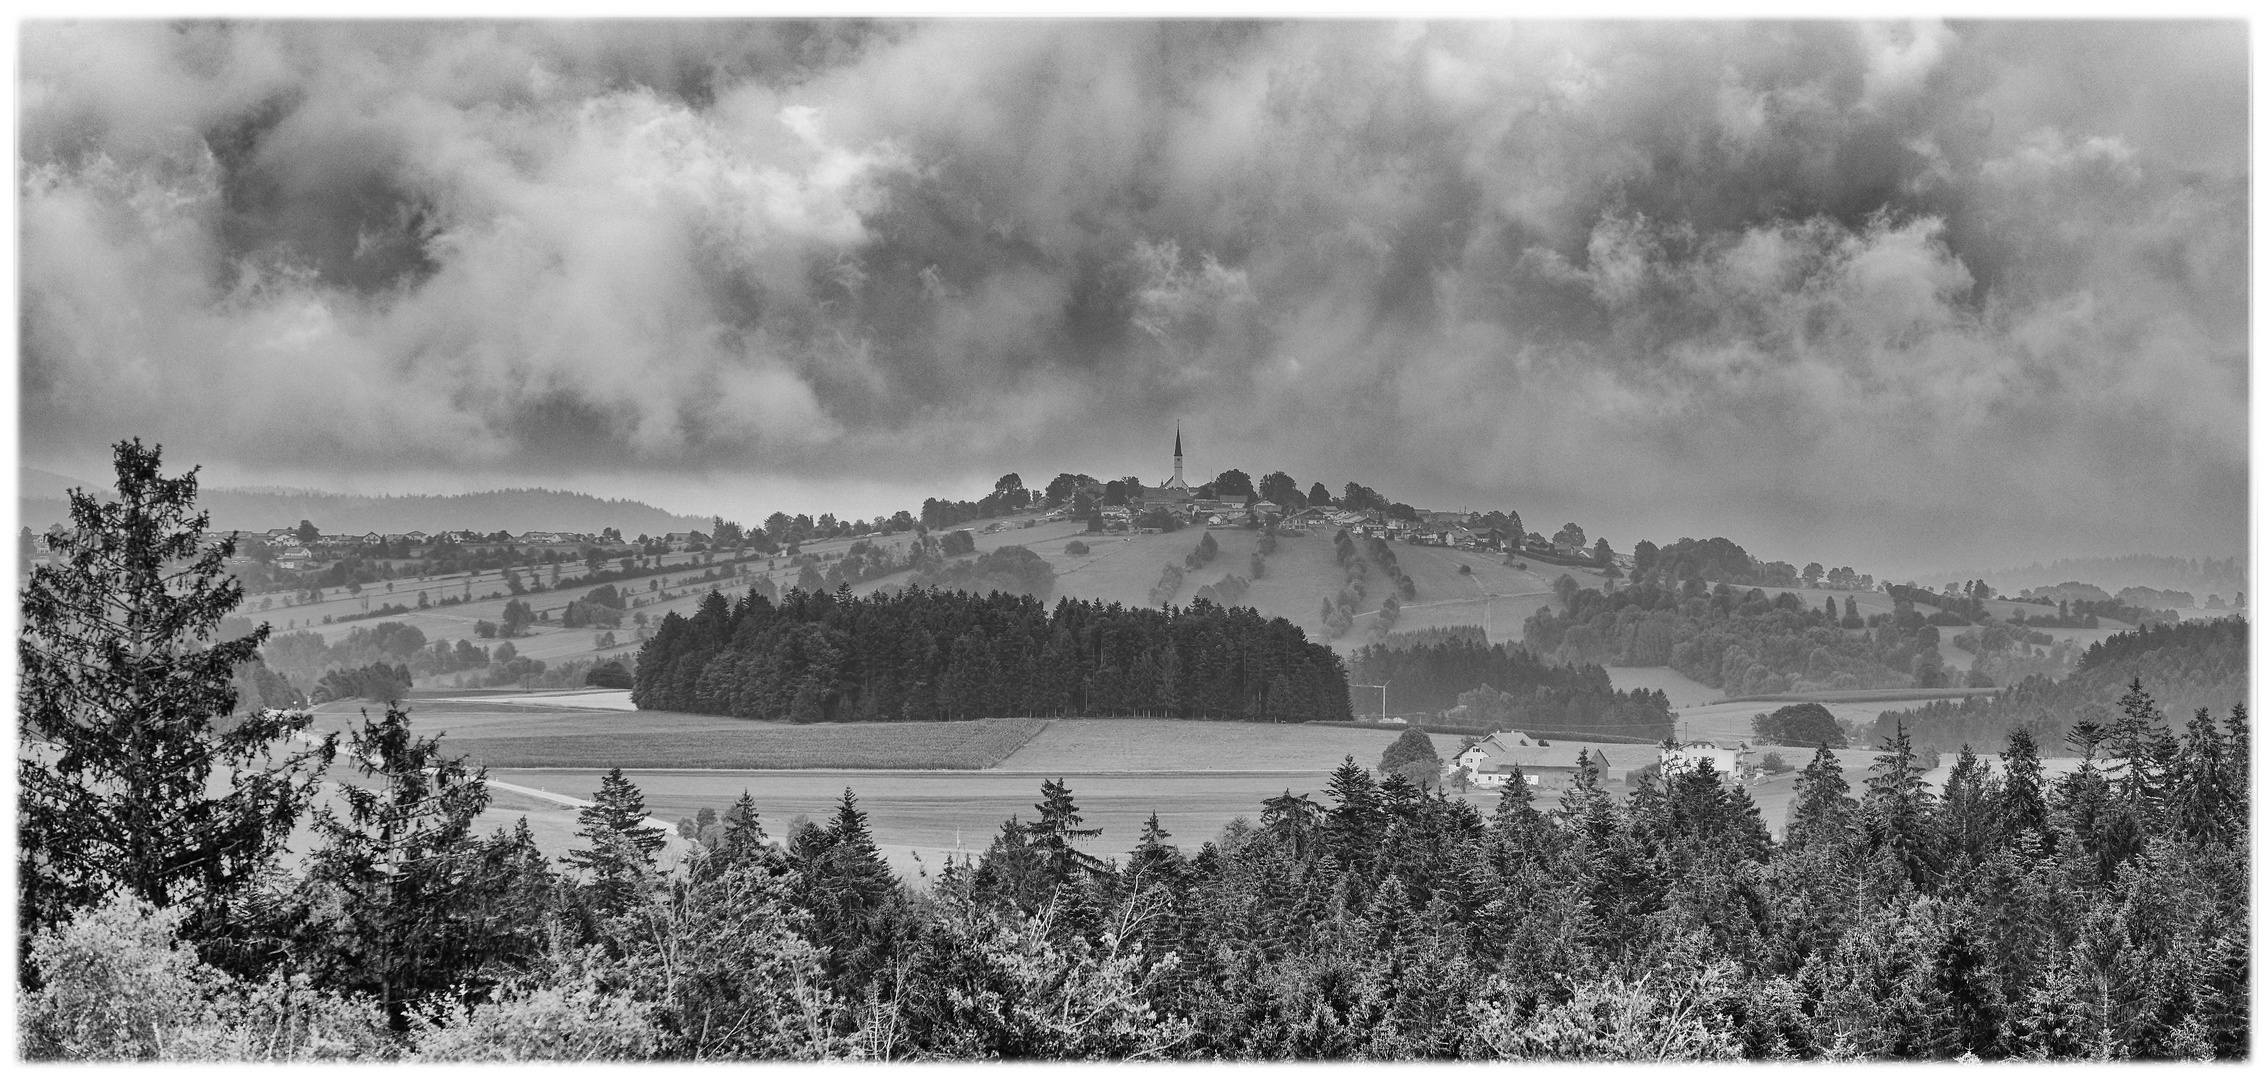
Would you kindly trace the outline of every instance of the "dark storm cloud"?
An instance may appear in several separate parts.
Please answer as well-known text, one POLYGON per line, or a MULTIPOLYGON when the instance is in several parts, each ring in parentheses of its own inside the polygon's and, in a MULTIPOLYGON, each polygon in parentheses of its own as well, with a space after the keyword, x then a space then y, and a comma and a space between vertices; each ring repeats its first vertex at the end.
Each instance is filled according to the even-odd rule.
POLYGON ((2237 24, 2104 25, 1008 23, 27 25, 22 39, 24 434, 35 444, 149 434, 209 460, 503 471, 737 469, 793 476, 959 477, 1014 468, 1110 470, 1178 418, 1202 435, 1206 464, 1367 482, 1423 499, 1581 511, 1652 532, 1717 513, 1761 535, 1898 551, 1925 514, 1977 543, 2049 542, 2090 521, 2108 546, 2233 547, 2245 523, 2247 56, 2237 24))

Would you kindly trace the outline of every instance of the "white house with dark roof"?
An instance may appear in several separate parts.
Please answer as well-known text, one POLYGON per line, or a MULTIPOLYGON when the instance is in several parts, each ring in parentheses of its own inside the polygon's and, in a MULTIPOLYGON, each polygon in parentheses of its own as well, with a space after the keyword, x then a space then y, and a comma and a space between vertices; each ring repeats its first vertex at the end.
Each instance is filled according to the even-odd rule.
POLYGON ((1485 787, 1503 786, 1516 764, 1531 786, 1564 786, 1573 782, 1577 772, 1585 763, 1596 771, 1601 781, 1608 779, 1612 764, 1604 746, 1579 742, 1553 743, 1534 738, 1518 731, 1506 731, 1493 734, 1459 755, 1455 762, 1465 769, 1475 785, 1485 787))
POLYGON ((1665 779, 1676 772, 1695 767, 1700 761, 1708 760, 1716 772, 1728 782, 1740 783, 1740 748, 1722 748, 1709 741, 1693 741, 1674 746, 1663 746, 1659 752, 1660 766, 1665 779))

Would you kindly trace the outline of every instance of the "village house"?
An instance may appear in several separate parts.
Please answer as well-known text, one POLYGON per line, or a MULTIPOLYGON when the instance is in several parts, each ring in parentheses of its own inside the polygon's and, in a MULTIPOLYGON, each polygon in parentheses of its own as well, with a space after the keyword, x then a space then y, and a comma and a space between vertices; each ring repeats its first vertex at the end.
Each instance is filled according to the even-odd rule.
POLYGON ((1608 778, 1611 765, 1605 749, 1599 745, 1579 743, 1549 743, 1517 731, 1506 731, 1493 734, 1456 757, 1456 764, 1464 768, 1477 787, 1500 787, 1506 782, 1515 764, 1533 787, 1564 787, 1573 783, 1579 769, 1586 764, 1595 771, 1602 782, 1608 778))
POLYGON ((1709 741, 1695 741, 1661 748, 1659 757, 1662 773, 1665 779, 1677 772, 1696 767, 1699 762, 1707 759, 1716 772, 1729 782, 1741 783, 1740 748, 1722 748, 1709 741))

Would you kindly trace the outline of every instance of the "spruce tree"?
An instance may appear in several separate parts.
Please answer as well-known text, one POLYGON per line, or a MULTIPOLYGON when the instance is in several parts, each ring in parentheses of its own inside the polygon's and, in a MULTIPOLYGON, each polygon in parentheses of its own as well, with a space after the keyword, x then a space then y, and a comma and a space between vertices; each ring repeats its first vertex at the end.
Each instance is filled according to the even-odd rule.
POLYGON ((751 794, 745 788, 743 794, 734 801, 718 819, 719 827, 715 843, 703 865, 702 873, 716 875, 744 866, 760 866, 778 873, 786 868, 777 849, 770 844, 751 794))
POLYGON ((227 933, 227 901, 271 866, 334 754, 335 739, 291 750, 309 720, 305 713, 266 712, 219 721, 235 708, 234 671, 255 657, 269 627, 230 641, 219 640, 219 624, 240 602, 243 590, 224 566, 234 543, 200 544, 210 517, 195 510, 196 469, 176 479, 160 475, 160 449, 131 440, 114 447, 117 500, 103 503, 80 489, 69 492, 72 528, 53 537, 53 563, 34 570, 22 594, 18 697, 20 719, 18 877, 20 942, 121 887, 156 907, 188 903, 196 912, 185 934, 208 943, 227 933))
POLYGON ((1103 830, 1079 828, 1083 821, 1070 790, 1061 779, 1043 781, 1041 802, 1034 805, 1040 816, 1026 828, 1031 844, 1040 857, 1050 888, 1074 887, 1103 867, 1098 857, 1078 849, 1073 842, 1099 836, 1103 830))
POLYGON ((882 961, 892 944, 891 929, 884 917, 898 891, 898 883, 876 845, 852 790, 847 787, 831 821, 824 828, 810 827, 815 835, 794 845, 800 865, 799 899, 813 917, 813 938, 827 950, 826 967, 839 988, 847 988, 882 961))
POLYGON ((463 759, 441 755, 437 738, 413 735, 407 713, 390 706, 379 720, 365 715, 349 741, 349 758, 367 782, 337 787, 347 813, 342 817, 327 806, 314 815, 314 830, 324 843, 310 859, 307 886, 320 895, 305 954, 325 985, 369 993, 378 1000, 395 1031, 407 1031, 409 1006, 421 996, 462 983, 492 960, 481 913, 490 881, 479 872, 483 847, 472 831, 476 816, 489 805, 484 770, 469 769, 463 759))
POLYGON ((570 849, 565 861, 587 874, 592 894, 602 912, 616 912, 634 901, 643 883, 656 869, 655 855, 666 845, 667 830, 644 824, 647 815, 640 790, 624 777, 619 766, 606 773, 591 805, 581 809, 576 816, 581 827, 575 835, 590 842, 590 847, 570 849))
POLYGON ((1915 887, 1928 888, 1935 880, 1937 856, 1928 831, 1933 800, 1921 778, 1922 772, 1902 721, 1896 725, 1892 738, 1883 745, 1869 776, 1863 810, 1871 851, 1891 858, 1915 887))
POLYGON ((1325 791, 1336 803, 1326 814, 1324 829, 1326 843, 1333 856, 1347 869, 1359 872, 1368 866, 1371 853, 1383 830, 1384 823, 1378 786, 1369 771, 1360 766, 1350 754, 1346 756, 1327 781, 1325 791))
POLYGON ((1994 839, 1998 844, 2014 846, 2026 835, 2044 852, 2051 852, 2054 834, 2050 821, 2042 772, 2035 738, 2029 729, 2019 726, 2010 732, 2008 746, 2002 755, 2005 778, 1995 793, 1991 807, 1994 839))

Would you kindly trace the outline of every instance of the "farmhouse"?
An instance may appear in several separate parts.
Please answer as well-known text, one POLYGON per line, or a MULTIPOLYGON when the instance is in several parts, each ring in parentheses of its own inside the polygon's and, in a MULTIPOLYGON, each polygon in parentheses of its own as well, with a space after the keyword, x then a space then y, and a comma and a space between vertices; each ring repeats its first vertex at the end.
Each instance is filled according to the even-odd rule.
POLYGON ((1696 741, 1674 746, 1664 746, 1660 751, 1661 770, 1665 778, 1678 771, 1695 767, 1701 761, 1708 760, 1716 772, 1730 782, 1740 782, 1740 750, 1733 748, 1721 748, 1708 741, 1696 741))
POLYGON ((1597 745, 1574 743, 1548 744, 1516 730, 1495 733, 1457 757, 1457 764, 1464 767, 1477 786, 1498 787, 1505 783, 1516 764, 1531 785, 1564 787, 1572 783, 1579 769, 1587 765, 1603 780, 1612 767, 1605 749, 1597 745))

